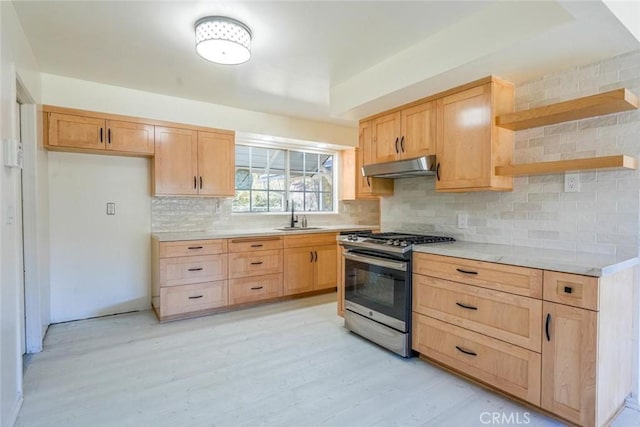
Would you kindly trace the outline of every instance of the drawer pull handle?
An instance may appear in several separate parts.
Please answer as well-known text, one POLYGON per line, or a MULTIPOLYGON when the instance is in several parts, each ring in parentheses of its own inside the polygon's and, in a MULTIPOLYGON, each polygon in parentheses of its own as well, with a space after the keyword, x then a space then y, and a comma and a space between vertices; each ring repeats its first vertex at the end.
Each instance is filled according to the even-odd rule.
POLYGON ((456 305, 462 308, 470 310, 478 310, 478 308, 476 307, 470 306, 457 302, 456 301, 456 305))
POLYGON ((201 271, 204 269, 201 267, 197 268, 191 268, 187 270, 191 272, 197 271, 201 271))
POLYGON ((190 299, 198 299, 203 297, 203 295, 199 295, 197 296, 193 296, 187 297, 190 299))
POLYGON ((550 331, 551 315, 552 314, 548 313, 546 318, 545 327, 545 332, 547 340, 548 341, 550 341, 550 331))
POLYGON ((564 292, 568 294, 571 294, 572 292, 572 287, 569 286, 565 286, 564 288, 564 292))
POLYGON ((258 290, 263 289, 263 286, 260 286, 256 287, 251 287, 251 290, 258 290))
POLYGON ((457 271, 461 273, 467 274, 476 275, 479 273, 475 271, 464 270, 459 268, 456 268, 457 271))
POLYGON ((263 261, 259 261, 255 262, 251 262, 251 265, 259 265, 263 264, 263 261))
POLYGON ((252 248, 256 247, 255 248, 259 247, 263 247, 263 244, 252 244, 251 246, 252 248))
POLYGON ((465 354, 473 356, 477 356, 477 353, 467 350, 464 349, 458 346, 455 346, 457 350, 465 354))
POLYGON ((192 246, 187 248, 190 250, 204 249, 203 248, 203 246, 192 246))

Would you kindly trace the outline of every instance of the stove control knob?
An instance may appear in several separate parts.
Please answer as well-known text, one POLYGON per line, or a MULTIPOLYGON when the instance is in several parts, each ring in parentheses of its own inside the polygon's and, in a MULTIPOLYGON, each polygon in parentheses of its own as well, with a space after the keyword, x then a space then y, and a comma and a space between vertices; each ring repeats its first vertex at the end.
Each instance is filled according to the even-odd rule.
POLYGON ((357 235, 353 234, 351 234, 347 236, 347 240, 352 241, 357 241, 358 238, 357 235))
POLYGON ((406 247, 408 246, 408 242, 406 241, 401 241, 400 244, 401 247, 406 247))
POLYGON ((392 245, 394 244, 394 240, 392 239, 390 239, 386 241, 387 246, 388 245, 392 245))
POLYGON ((393 243, 394 246, 400 246, 400 241, 398 240, 394 240, 393 243))

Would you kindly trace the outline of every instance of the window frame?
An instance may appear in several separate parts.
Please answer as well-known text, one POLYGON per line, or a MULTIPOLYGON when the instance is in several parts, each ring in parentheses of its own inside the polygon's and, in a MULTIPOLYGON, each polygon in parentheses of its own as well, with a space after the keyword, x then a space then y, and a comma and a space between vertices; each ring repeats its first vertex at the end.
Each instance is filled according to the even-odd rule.
MULTIPOLYGON (((291 173, 290 156, 292 151, 313 154, 332 156, 332 189, 331 193, 332 201, 332 210, 322 211, 306 211, 301 209, 296 211, 301 213, 314 215, 319 214, 338 214, 338 199, 339 151, 330 149, 319 149, 312 147, 272 143, 268 144, 264 144, 252 142, 240 142, 236 141, 236 146, 242 146, 255 148, 279 150, 284 151, 284 204, 285 210, 281 211, 253 211, 251 204, 252 193, 254 190, 252 186, 246 190, 238 189, 235 180, 235 175, 238 169, 238 165, 234 162, 234 201, 237 195, 237 191, 249 191, 249 211, 236 211, 232 204, 232 215, 285 215, 290 213, 290 203, 292 199, 290 187, 291 181, 291 173)), ((304 195, 315 193, 321 195, 329 192, 305 191, 299 192, 304 195)), ((253 169, 252 158, 249 163, 249 174, 253 169)), ((257 190, 267 192, 267 198, 270 191, 268 190, 257 190)), ((266 209, 270 209, 269 205, 266 209)))

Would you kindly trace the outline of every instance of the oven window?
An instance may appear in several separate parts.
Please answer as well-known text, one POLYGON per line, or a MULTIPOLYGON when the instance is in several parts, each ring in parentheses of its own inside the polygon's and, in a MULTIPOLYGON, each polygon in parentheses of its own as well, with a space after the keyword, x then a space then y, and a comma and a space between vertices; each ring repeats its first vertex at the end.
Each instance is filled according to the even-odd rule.
POLYGON ((406 277, 408 273, 384 267, 373 265, 358 261, 345 259, 345 299, 399 320, 406 321, 407 303, 406 277))

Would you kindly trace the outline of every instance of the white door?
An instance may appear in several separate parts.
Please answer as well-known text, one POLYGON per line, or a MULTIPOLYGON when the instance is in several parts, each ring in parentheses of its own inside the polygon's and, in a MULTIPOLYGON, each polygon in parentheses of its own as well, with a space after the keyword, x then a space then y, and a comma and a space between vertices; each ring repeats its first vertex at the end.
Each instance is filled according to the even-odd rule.
MULTIPOLYGON (((22 170, 19 170, 16 186, 17 186, 16 226, 18 233, 17 239, 18 245, 17 251, 18 287, 18 304, 19 334, 20 346, 23 356, 26 352, 26 331, 25 326, 26 322, 25 315, 24 262, 24 250, 23 211, 22 170)), ((21 139, 21 108, 20 103, 16 101, 16 109, 15 113, 16 119, 16 138, 21 139)))

